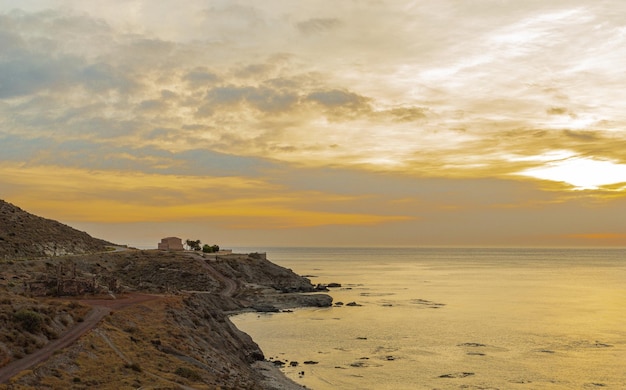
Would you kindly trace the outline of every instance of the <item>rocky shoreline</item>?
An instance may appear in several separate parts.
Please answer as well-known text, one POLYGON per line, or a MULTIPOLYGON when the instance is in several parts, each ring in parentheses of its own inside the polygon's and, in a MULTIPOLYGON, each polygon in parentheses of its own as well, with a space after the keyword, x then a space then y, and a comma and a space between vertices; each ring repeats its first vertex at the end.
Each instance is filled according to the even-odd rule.
POLYGON ((258 254, 209 257, 194 252, 128 251, 21 261, 5 261, 0 272, 0 292, 6 315, 24 307, 43 317, 41 327, 25 332, 16 322, 5 322, 6 329, 0 336, 0 372, 10 362, 43 346, 64 334, 83 319, 63 311, 55 314, 50 308, 63 302, 86 308, 108 307, 111 312, 79 339, 67 348, 57 351, 47 360, 10 378, 0 389, 61 388, 91 388, 114 389, 147 386, 162 388, 219 388, 272 390, 305 388, 288 379, 276 365, 267 360, 258 346, 249 336, 235 327, 228 317, 243 312, 277 312, 304 306, 324 307, 332 305, 332 298, 316 289, 309 280, 271 262, 258 254), (82 279, 93 281, 88 286, 97 286, 95 294, 71 296, 71 291, 59 290, 60 285, 74 286, 82 279), (10 344, 11 334, 20 331, 28 339, 37 340, 33 348, 20 352, 20 346, 10 344), (136 304, 130 303, 136 294, 150 294, 154 299, 136 304), (119 305, 127 298, 129 305, 119 305), (42 313, 52 313, 48 318, 42 313))

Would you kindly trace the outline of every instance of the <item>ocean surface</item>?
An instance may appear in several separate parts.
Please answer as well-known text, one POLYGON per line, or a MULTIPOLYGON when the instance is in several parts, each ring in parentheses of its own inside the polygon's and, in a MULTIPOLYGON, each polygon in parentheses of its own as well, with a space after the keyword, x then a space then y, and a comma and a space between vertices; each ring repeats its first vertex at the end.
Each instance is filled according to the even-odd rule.
POLYGON ((312 389, 626 389, 626 249, 533 249, 347 248, 235 248, 236 251, 266 251, 270 260, 299 274, 309 276, 313 283, 341 283, 342 287, 331 289, 330 295, 344 306, 298 309, 290 313, 263 314, 249 313, 231 318, 237 327, 249 334, 260 346, 267 358, 299 362, 297 367, 286 366, 283 370, 287 376, 312 389), (360 306, 346 306, 353 301, 360 306), (305 365, 305 360, 319 363, 305 365))

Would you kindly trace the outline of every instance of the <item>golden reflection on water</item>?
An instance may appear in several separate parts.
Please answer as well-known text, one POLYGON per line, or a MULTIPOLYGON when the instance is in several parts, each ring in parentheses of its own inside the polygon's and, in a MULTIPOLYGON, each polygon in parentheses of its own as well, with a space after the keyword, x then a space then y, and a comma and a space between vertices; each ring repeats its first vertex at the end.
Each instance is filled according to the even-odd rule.
POLYGON ((300 366, 285 369, 287 375, 312 389, 429 389, 468 388, 527 389, 626 388, 626 266, 619 257, 602 263, 560 260, 551 265, 549 258, 537 264, 508 259, 501 253, 501 262, 457 259, 448 260, 441 254, 436 258, 421 258, 410 261, 395 261, 392 256, 354 262, 331 258, 305 262, 284 260, 276 262, 302 274, 316 275, 312 282, 340 282, 344 287, 331 291, 335 301, 356 302, 364 306, 297 310, 293 313, 270 315, 249 314, 233 318, 236 325, 253 337, 268 357, 298 361, 300 366), (301 365, 306 360, 320 361, 315 365, 301 365))

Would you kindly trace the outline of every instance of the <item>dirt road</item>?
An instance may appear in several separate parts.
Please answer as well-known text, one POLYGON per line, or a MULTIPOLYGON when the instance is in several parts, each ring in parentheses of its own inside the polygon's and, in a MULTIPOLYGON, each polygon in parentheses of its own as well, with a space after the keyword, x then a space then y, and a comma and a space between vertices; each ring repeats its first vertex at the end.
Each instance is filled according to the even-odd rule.
MULTIPOLYGON (((26 370, 48 359, 56 351, 70 345, 88 331, 94 328, 100 321, 104 317, 113 310, 117 310, 133 305, 160 298, 159 296, 142 294, 129 294, 128 296, 118 299, 93 299, 81 300, 79 301, 92 307, 92 309, 84 319, 84 321, 79 323, 60 336, 60 338, 49 343, 41 349, 21 359, 14 361, 0 369, 0 383, 6 382, 21 371, 26 370)), ((221 296, 231 297, 236 293, 238 286, 236 281, 224 276, 209 264, 203 256, 193 254, 205 270, 223 285, 223 289, 220 293, 221 296)))
POLYGON ((210 262, 207 261, 206 258, 201 255, 197 254, 193 254, 192 257, 199 261, 199 262, 206 271, 223 285, 223 290, 219 293, 223 296, 232 297, 235 293, 237 291, 238 285, 236 281, 227 277, 223 275, 210 265, 210 262))
POLYGON ((84 320, 64 333, 57 339, 49 343, 39 350, 20 359, 12 362, 0 369, 0 383, 4 383, 20 372, 28 369, 50 358, 55 351, 69 346, 85 333, 93 328, 112 310, 118 310, 128 306, 160 298, 158 296, 139 294, 132 294, 125 298, 113 300, 114 299, 102 299, 82 300, 79 302, 92 306, 92 310, 87 315, 84 320))

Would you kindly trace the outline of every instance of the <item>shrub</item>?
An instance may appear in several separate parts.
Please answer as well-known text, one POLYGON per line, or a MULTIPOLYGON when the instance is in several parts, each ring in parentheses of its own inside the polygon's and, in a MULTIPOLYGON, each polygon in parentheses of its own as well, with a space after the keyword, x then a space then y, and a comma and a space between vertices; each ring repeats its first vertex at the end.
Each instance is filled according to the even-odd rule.
POLYGON ((41 330, 44 319, 40 314, 30 310, 22 309, 14 313, 14 320, 20 324, 23 330, 25 330, 31 333, 34 333, 41 330))
POLYGON ((83 307, 80 303, 73 301, 68 304, 68 306, 71 310, 72 309, 82 308, 83 307))
POLYGON ((142 372, 142 370, 139 364, 134 362, 132 363, 128 363, 123 366, 126 368, 128 368, 133 370, 134 371, 138 372, 142 372))
POLYGON ((182 367, 178 367, 175 371, 175 374, 193 381, 200 381, 202 378, 200 374, 196 371, 192 369, 185 367, 180 366, 182 367))

